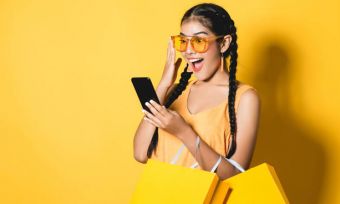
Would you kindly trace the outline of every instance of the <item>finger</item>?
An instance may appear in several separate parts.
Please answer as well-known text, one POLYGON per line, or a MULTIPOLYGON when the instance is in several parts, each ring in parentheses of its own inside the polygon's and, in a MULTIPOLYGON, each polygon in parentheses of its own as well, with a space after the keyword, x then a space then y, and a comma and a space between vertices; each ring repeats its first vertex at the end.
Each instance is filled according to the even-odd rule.
POLYGON ((142 118, 151 124, 156 127, 160 127, 158 125, 148 118, 146 117, 142 118))
POLYGON ((150 109, 151 113, 159 119, 162 120, 164 120, 164 115, 157 110, 151 103, 147 102, 145 103, 148 108, 150 109))
POLYGON ((150 102, 155 109, 164 116, 166 116, 167 113, 168 115, 168 113, 167 109, 163 106, 162 106, 156 102, 152 100, 150 100, 150 102))
POLYGON ((171 114, 175 115, 179 115, 178 114, 177 112, 170 109, 168 110, 171 114))
POLYGON ((173 44, 172 40, 170 40, 170 48, 169 46, 170 50, 170 56, 173 63, 174 63, 175 59, 175 56, 176 52, 174 47, 173 44))
POLYGON ((168 43, 167 54, 167 55, 168 60, 171 56, 171 54, 173 47, 171 36, 168 43))
POLYGON ((172 46, 173 44, 172 37, 170 35, 169 42, 172 46))
POLYGON ((156 117, 154 115, 143 109, 142 111, 144 112, 148 119, 149 119, 157 125, 159 125, 157 127, 161 126, 162 124, 162 122, 156 117))
POLYGON ((173 51, 174 49, 173 42, 170 36, 170 41, 169 44, 170 42, 170 47, 173 51))

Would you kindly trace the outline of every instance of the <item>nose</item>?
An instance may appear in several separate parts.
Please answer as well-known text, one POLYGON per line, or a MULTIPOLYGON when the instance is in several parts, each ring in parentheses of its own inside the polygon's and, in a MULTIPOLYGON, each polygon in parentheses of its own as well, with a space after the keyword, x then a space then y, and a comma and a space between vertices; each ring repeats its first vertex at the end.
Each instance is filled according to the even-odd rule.
POLYGON ((187 45, 187 47, 185 51, 186 54, 191 54, 195 53, 192 48, 190 40, 187 45))

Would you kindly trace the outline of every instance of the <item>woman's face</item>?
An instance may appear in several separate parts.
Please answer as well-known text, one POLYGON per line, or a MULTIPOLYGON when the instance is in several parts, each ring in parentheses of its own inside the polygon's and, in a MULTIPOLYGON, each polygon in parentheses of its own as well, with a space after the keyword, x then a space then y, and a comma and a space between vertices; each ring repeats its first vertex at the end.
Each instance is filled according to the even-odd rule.
MULTIPOLYGON (((209 46, 206 52, 202 53, 198 53, 194 51, 189 42, 185 52, 180 52, 189 65, 189 70, 192 70, 194 74, 198 80, 205 80, 211 78, 219 69, 221 61, 221 49, 219 43, 215 40, 209 41, 209 46), (195 61, 200 60, 197 62, 195 61)), ((202 25, 199 21, 195 20, 190 20, 188 21, 184 21, 181 26, 181 35, 189 37, 193 36, 206 37, 210 37, 210 38, 215 36, 210 30, 202 25)))

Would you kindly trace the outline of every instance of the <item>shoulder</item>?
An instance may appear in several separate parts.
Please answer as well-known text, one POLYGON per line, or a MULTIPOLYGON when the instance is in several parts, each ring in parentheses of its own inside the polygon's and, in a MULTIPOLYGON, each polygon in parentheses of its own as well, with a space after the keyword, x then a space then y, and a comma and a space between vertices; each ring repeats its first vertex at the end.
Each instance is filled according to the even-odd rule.
POLYGON ((237 91, 236 96, 236 101, 238 109, 242 109, 245 107, 251 107, 257 109, 259 108, 260 104, 260 97, 258 91, 252 86, 251 85, 239 82, 237 91))
POLYGON ((238 87, 236 93, 239 97, 243 98, 247 98, 255 100, 255 99, 259 99, 259 95, 257 90, 252 86, 248 84, 240 82, 238 82, 238 87))

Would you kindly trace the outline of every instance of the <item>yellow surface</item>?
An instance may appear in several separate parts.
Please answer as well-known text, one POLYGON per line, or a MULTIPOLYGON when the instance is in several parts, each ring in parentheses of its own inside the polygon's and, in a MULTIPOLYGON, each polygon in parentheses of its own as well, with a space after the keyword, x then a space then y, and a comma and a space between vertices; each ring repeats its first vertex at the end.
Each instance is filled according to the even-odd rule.
POLYGON ((231 192, 226 199, 227 204, 261 204, 266 203, 285 204, 289 203, 289 202, 282 187, 279 179, 277 176, 273 167, 265 163, 264 163, 235 176, 223 181, 226 185, 230 186, 231 192))
MULTIPOLYGON (((162 1, 151 0, 147 1, 61 0, 1 0, 0 5, 0 203, 12 204, 23 203, 70 203, 74 204, 99 203, 128 203, 143 167, 133 159, 132 148, 133 135, 143 114, 130 80, 131 76, 150 76, 155 85, 159 82, 165 62, 168 36, 179 33, 179 21, 186 9, 201 1, 184 0, 162 1)), ((213 1, 227 8, 234 19, 238 30, 239 54, 237 78, 254 86, 258 90, 262 100, 262 108, 259 135, 252 166, 267 162, 273 165, 291 203, 340 203, 340 156, 339 118, 340 112, 339 78, 340 72, 339 50, 340 44, 340 0, 323 1, 267 0, 247 0, 231 1, 213 1)))
POLYGON ((209 204, 218 183, 218 178, 216 174, 196 169, 193 169, 176 165, 172 165, 155 160, 150 159, 143 172, 139 180, 131 200, 131 204, 147 204, 151 203, 158 204, 160 203, 165 204, 183 203, 190 204, 196 204, 200 203, 209 204))
POLYGON ((219 181, 216 174, 196 169, 189 168, 176 165, 172 165, 162 162, 156 160, 150 159, 144 169, 139 179, 136 187, 131 199, 131 204, 161 203, 168 204, 178 203, 195 204, 201 203, 210 204, 220 204, 224 203, 233 204, 261 204, 265 203, 288 204, 289 202, 273 167, 265 163, 252 168, 244 172, 223 181, 219 181))
POLYGON ((228 184, 227 183, 223 181, 219 181, 212 198, 210 204, 220 204, 224 203, 226 199, 228 194, 227 194, 230 190, 230 188, 228 184))

